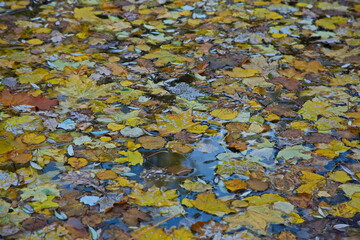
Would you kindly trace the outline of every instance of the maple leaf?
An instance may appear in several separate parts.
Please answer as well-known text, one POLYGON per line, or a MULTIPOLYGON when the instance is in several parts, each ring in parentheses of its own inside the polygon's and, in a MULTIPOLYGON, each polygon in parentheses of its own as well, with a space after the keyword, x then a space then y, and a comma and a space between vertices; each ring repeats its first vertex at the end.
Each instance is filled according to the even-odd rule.
POLYGON ((75 75, 71 75, 65 82, 65 85, 62 87, 58 87, 57 86, 56 91, 69 97, 72 97, 78 99, 84 98, 87 99, 95 99, 101 96, 108 96, 111 89, 114 84, 111 84, 97 85, 95 81, 87 77, 75 75))
POLYGON ((182 111, 179 113, 174 115, 170 115, 160 114, 155 115, 156 123, 158 124, 154 125, 150 125, 148 128, 150 129, 159 131, 160 136, 161 135, 165 135, 178 133, 185 129, 189 128, 198 124, 193 122, 194 117, 192 115, 190 110, 186 111, 182 111))
POLYGON ((299 113, 304 117, 302 118, 308 119, 316 122, 318 115, 328 116, 331 116, 333 112, 327 111, 327 109, 330 105, 330 103, 319 101, 315 100, 315 101, 308 100, 303 106, 302 109, 299 110, 299 113))
POLYGON ((305 193, 312 194, 313 191, 317 189, 318 189, 319 185, 325 183, 325 177, 322 176, 311 172, 305 171, 301 171, 302 175, 303 174, 300 178, 303 185, 302 185, 295 190, 299 193, 305 193))
POLYGON ((136 151, 119 151, 119 155, 120 154, 126 157, 116 158, 114 162, 121 163, 129 162, 129 165, 135 165, 139 164, 142 165, 144 160, 140 152, 136 151))
POLYGON ((307 62, 305 61, 301 61, 295 60, 294 62, 294 66, 298 69, 303 70, 309 72, 316 73, 320 71, 327 71, 327 69, 323 67, 323 66, 320 62, 316 61, 307 62))
POLYGON ((180 55, 177 55, 165 50, 157 50, 143 56, 143 58, 148 59, 157 59, 155 62, 155 66, 161 66, 166 65, 166 64, 171 62, 182 63, 192 61, 192 59, 191 58, 180 55))
POLYGON ((29 205, 31 205, 34 209, 35 211, 39 211, 43 209, 53 208, 59 207, 59 204, 57 202, 53 202, 53 199, 57 196, 47 196, 47 199, 44 201, 40 201, 30 202, 29 205))
POLYGON ((161 190, 155 186, 150 187, 152 188, 147 189, 147 191, 141 190, 143 189, 134 188, 131 193, 127 196, 132 199, 130 201, 141 206, 153 206, 160 207, 177 205, 179 202, 175 200, 178 196, 175 189, 164 191, 161 190))
POLYGON ((195 207, 201 210, 218 216, 222 216, 229 213, 234 212, 236 211, 234 210, 229 208, 227 204, 221 200, 217 198, 215 194, 211 192, 204 192, 206 193, 202 193, 198 194, 196 199, 194 200, 184 198, 181 203, 189 207, 195 207))
POLYGON ((26 199, 32 197, 36 200, 42 202, 46 201, 48 198, 48 196, 60 196, 60 192, 57 188, 57 186, 56 184, 52 184, 46 183, 47 184, 43 184, 30 189, 23 189, 21 195, 22 199, 26 199))
POLYGON ((284 214, 280 211, 270 209, 268 205, 262 205, 260 206, 251 206, 247 208, 245 212, 234 215, 227 216, 222 219, 229 223, 229 231, 236 230, 244 226, 246 226, 253 230, 258 232, 263 235, 267 235, 266 232, 269 223, 281 224, 286 222, 282 216, 284 214))
POLYGON ((34 97, 30 95, 29 96, 26 92, 14 93, 12 94, 7 88, 0 93, 0 103, 6 106, 28 105, 37 107, 40 110, 50 110, 52 106, 57 105, 59 101, 56 99, 51 100, 47 98, 43 95, 41 95, 34 97))
POLYGON ((194 182, 190 180, 186 179, 181 186, 183 188, 190 191, 197 192, 204 192, 213 188, 210 184, 203 183, 202 181, 198 181, 194 182))

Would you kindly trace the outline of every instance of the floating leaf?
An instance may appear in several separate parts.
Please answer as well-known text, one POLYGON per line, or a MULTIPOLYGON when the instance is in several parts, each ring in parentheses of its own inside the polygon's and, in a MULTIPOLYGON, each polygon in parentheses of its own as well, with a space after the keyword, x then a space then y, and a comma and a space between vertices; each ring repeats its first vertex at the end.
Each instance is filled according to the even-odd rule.
POLYGON ((230 109, 226 108, 218 108, 220 109, 216 109, 209 113, 213 116, 223 120, 230 120, 235 118, 236 116, 237 118, 238 112, 236 111, 234 111, 230 109))
POLYGON ((116 157, 115 162, 120 163, 124 163, 129 162, 129 165, 135 165, 139 164, 142 165, 144 160, 140 152, 136 151, 119 151, 119 155, 120 154, 126 157, 117 158, 116 157))
POLYGON ((325 183, 325 177, 322 176, 311 172, 305 171, 301 171, 303 175, 301 177, 301 182, 304 184, 299 187, 295 190, 299 193, 303 193, 312 194, 313 191, 317 189, 319 185, 325 183))
POLYGON ((135 187, 129 196, 129 197, 133 203, 137 204, 141 206, 154 206, 158 207, 171 206, 178 204, 178 200, 175 200, 178 196, 175 189, 164 191, 161 190, 155 186, 154 186, 145 191, 141 189, 136 188, 135 187))
POLYGON ((190 205, 208 213, 213 214, 218 216, 222 216, 229 213, 234 212, 236 211, 234 210, 229 208, 228 204, 217 198, 215 194, 211 192, 205 192, 207 193, 202 193, 198 194, 196 199, 195 200, 187 199, 183 199, 183 204, 188 202, 190 205))
POLYGON ((228 222, 229 226, 229 230, 232 231, 236 230, 244 226, 246 226, 253 230, 257 231, 265 236, 267 228, 270 223, 279 224, 285 223, 285 219, 281 216, 284 214, 280 211, 272 210, 266 205, 262 205, 260 206, 251 206, 246 209, 245 213, 241 213, 224 217, 224 221, 228 222))
POLYGON ((165 143, 166 145, 166 140, 163 138, 159 136, 146 136, 138 138, 139 143, 146 149, 158 149, 164 147, 165 143))

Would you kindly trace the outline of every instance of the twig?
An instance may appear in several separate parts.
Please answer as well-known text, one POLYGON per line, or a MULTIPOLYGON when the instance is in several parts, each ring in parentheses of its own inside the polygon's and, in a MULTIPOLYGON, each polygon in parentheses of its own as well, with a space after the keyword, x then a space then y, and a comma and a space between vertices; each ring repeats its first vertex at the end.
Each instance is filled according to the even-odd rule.
POLYGON ((150 156, 145 157, 146 159, 151 157, 160 153, 167 153, 167 151, 159 151, 157 152, 156 152, 152 154, 148 155, 150 156))

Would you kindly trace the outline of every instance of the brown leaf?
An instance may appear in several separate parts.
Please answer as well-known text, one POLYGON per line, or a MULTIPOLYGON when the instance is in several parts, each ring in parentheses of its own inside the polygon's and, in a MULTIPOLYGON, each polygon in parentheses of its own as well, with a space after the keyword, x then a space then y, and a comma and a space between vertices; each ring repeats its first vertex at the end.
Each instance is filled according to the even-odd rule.
POLYGON ((248 184, 249 188, 250 188, 256 191, 265 191, 269 186, 270 185, 266 182, 261 181, 263 180, 257 179, 251 179, 245 182, 248 184))
POLYGON ((33 217, 35 218, 29 218, 25 220, 22 222, 22 226, 25 230, 33 232, 39 230, 43 228, 47 225, 47 221, 45 219, 41 219, 37 218, 33 217))
POLYGON ((269 82, 276 84, 280 84, 286 88, 287 90, 292 91, 298 91, 300 89, 301 85, 296 79, 292 78, 280 77, 275 77, 277 78, 270 79, 269 82))
POLYGON ((141 144, 143 148, 148 149, 152 149, 150 150, 162 148, 166 143, 165 139, 159 136, 144 136, 139 138, 138 139, 139 143, 141 144))
POLYGON ((330 135, 331 134, 317 133, 312 133, 308 136, 306 136, 304 137, 305 141, 306 141, 313 144, 316 143, 329 143, 335 138, 330 135))
POLYGON ((136 208, 130 208, 130 209, 124 212, 123 215, 123 222, 126 224, 131 225, 135 226, 134 225, 138 226, 141 223, 139 222, 150 221, 151 219, 150 215, 136 208))
POLYGON ((32 154, 27 153, 23 153, 15 151, 10 151, 12 152, 8 153, 8 158, 12 161, 16 163, 22 163, 20 164, 26 163, 32 160, 32 154))
POLYGON ((16 93, 12 94, 7 88, 0 93, 0 103, 7 107, 9 106, 28 105, 34 106, 38 108, 40 110, 50 110, 52 106, 57 105, 59 101, 56 99, 51 100, 47 98, 43 95, 40 95, 36 97, 29 95, 25 92, 16 93))
POLYGON ((286 129, 286 130, 280 133, 280 136, 285 138, 292 139, 296 138, 303 137, 303 132, 299 129, 286 129))

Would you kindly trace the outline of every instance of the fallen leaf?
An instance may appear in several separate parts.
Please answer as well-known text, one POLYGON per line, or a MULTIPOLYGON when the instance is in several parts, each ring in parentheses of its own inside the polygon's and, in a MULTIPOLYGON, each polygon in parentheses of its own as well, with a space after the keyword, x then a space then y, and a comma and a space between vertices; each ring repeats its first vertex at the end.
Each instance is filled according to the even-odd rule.
POLYGON ((238 229, 244 226, 248 227, 252 230, 256 231, 263 235, 267 235, 266 231, 269 224, 273 223, 276 224, 281 224, 286 222, 282 216, 284 214, 280 211, 272 210, 266 205, 262 205, 260 206, 249 206, 244 213, 241 213, 224 217, 224 221, 228 222, 229 226, 229 231, 233 231, 238 229))
POLYGON ((0 103, 4 105, 5 106, 11 106, 28 105, 37 107, 40 110, 50 110, 52 106, 53 106, 57 105, 59 101, 56 99, 51 100, 47 98, 43 95, 40 95, 36 97, 29 95, 25 92, 16 93, 12 94, 7 88, 0 93, 0 103))
POLYGON ((159 136, 146 136, 138 138, 138 142, 142 145, 143 148, 148 149, 152 149, 150 150, 157 149, 164 147, 166 143, 166 140, 163 138, 159 136))
POLYGON ((135 188, 133 188, 132 192, 127 196, 132 200, 129 200, 135 204, 142 206, 153 206, 160 207, 177 205, 179 203, 176 199, 179 195, 177 194, 175 189, 164 191, 161 190, 155 186, 151 187, 145 191, 141 189, 135 188))
POLYGON ((224 181, 225 185, 225 187, 229 190, 233 192, 246 189, 247 187, 247 183, 244 181, 240 179, 234 178, 236 179, 229 179, 231 180, 224 181))
POLYGON ((190 203, 190 206, 195 207, 199 209, 208 213, 216 215, 221 217, 222 216, 229 213, 234 212, 236 211, 234 210, 229 208, 229 205, 217 198, 215 194, 211 192, 204 192, 206 193, 202 193, 198 194, 195 200, 187 199, 182 201, 183 205, 185 202, 187 206, 187 203, 190 203))
POLYGON ((123 155, 125 157, 116 158, 114 161, 118 163, 124 163, 128 162, 130 166, 131 165, 135 165, 139 164, 142 165, 144 160, 140 152, 136 151, 119 151, 119 154, 123 155))

